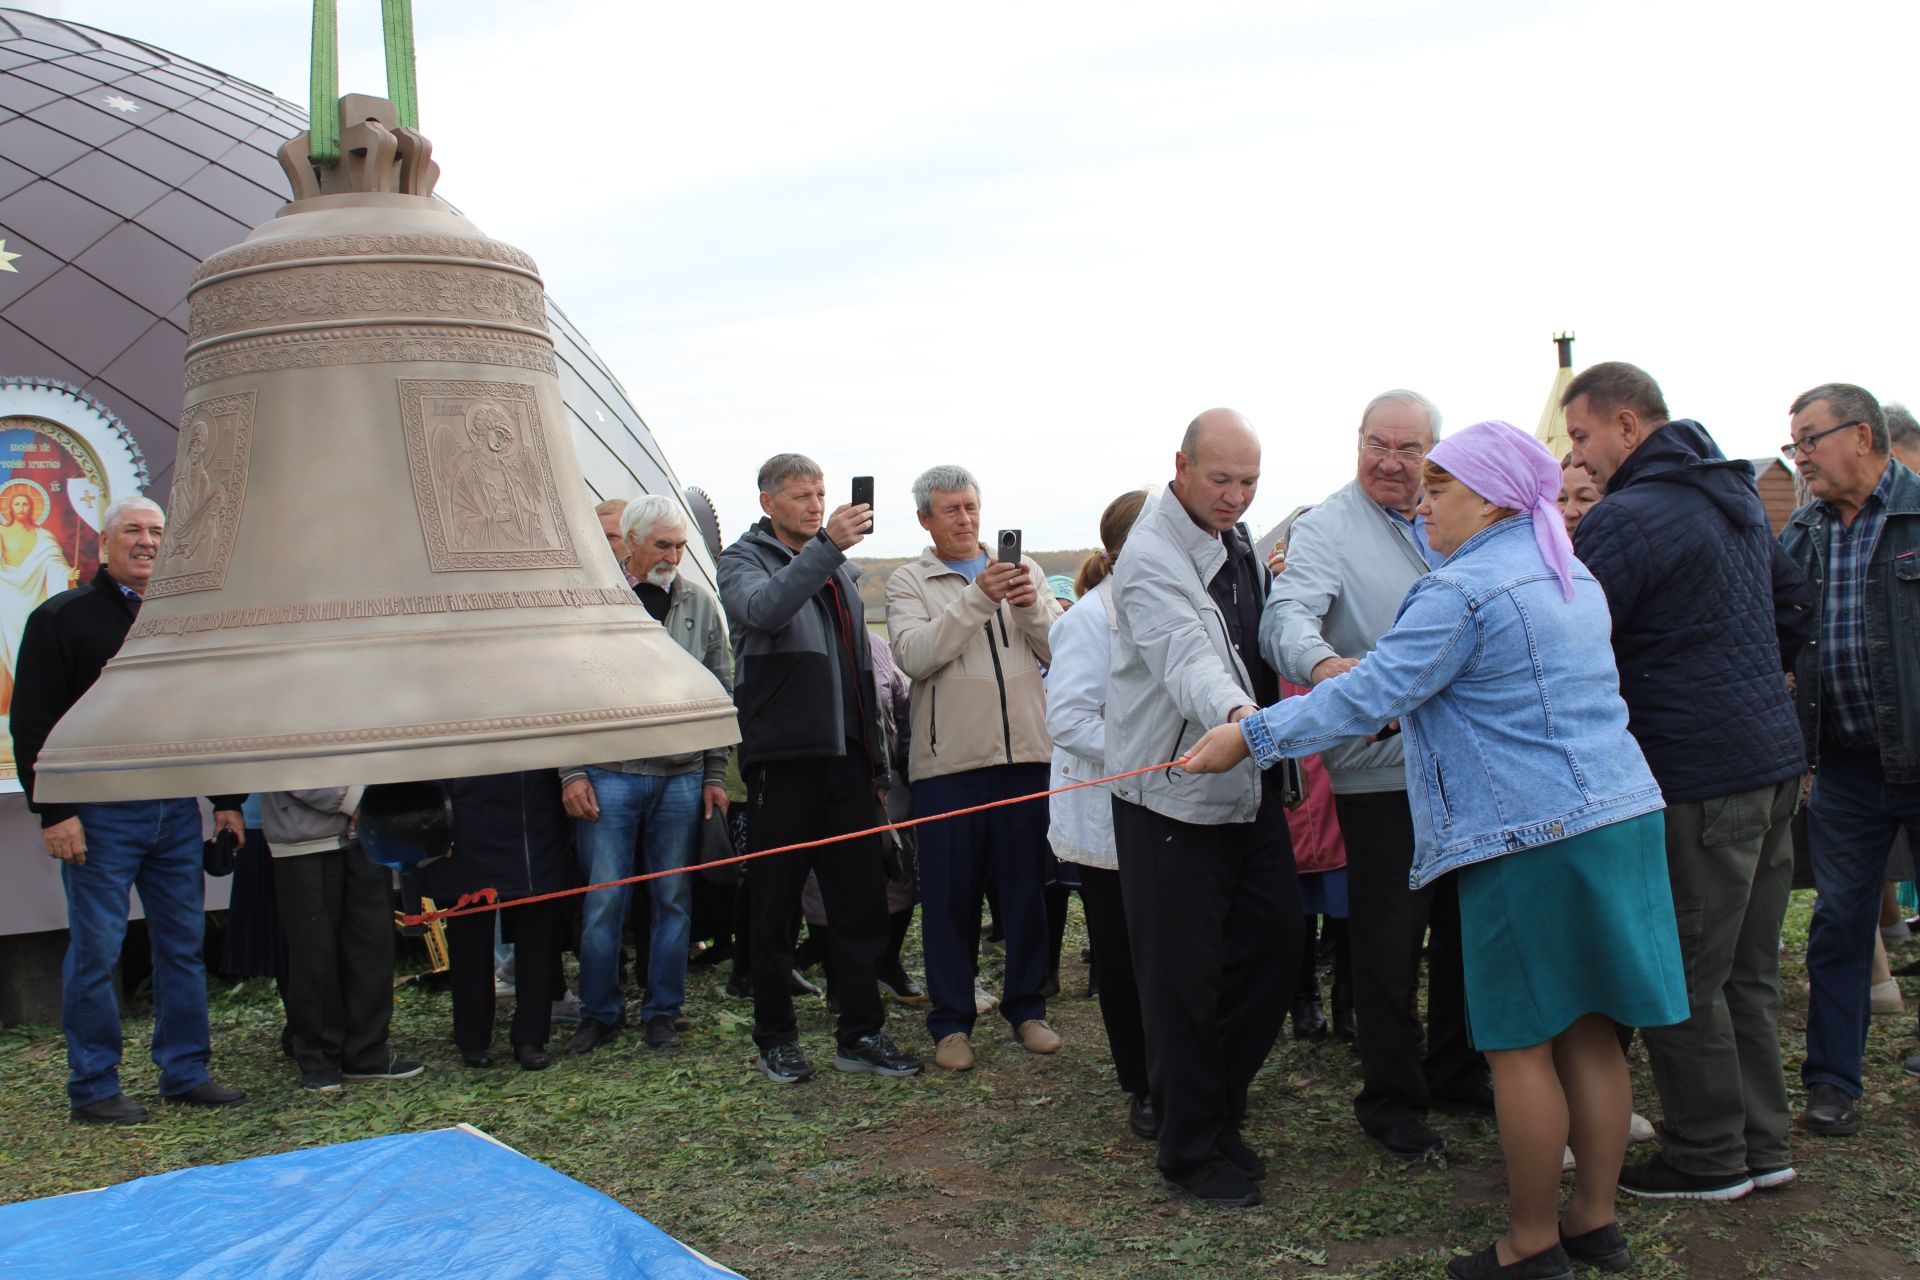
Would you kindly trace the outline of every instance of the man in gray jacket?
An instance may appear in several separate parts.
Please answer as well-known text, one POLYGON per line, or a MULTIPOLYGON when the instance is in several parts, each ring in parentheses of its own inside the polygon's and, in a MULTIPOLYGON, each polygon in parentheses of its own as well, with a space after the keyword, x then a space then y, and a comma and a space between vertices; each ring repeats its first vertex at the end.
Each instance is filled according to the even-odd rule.
POLYGON ((356 838, 354 823, 363 787, 264 793, 260 795, 262 828, 271 852, 278 911, 288 948, 288 977, 285 991, 286 1045, 301 1071, 303 1088, 316 1092, 338 1091, 344 1079, 406 1079, 421 1073, 422 1062, 394 1057, 388 1039, 393 1007, 394 939, 391 872, 367 859, 356 838))
MULTIPOLYGON (((703 818, 716 808, 725 812, 727 747, 670 756, 586 765, 561 770, 563 806, 576 822, 577 852, 590 885, 632 877, 638 843, 647 873, 680 869, 692 863, 703 818)), ((648 494, 629 502, 622 516, 623 562, 648 613, 731 692, 732 666, 719 605, 710 594, 678 571, 690 534, 682 507, 666 495, 648 494)), ((656 1050, 676 1046, 687 973, 692 884, 684 873, 647 882, 651 920, 642 1021, 647 1044, 656 1050)), ((580 952, 581 1023, 566 1045, 568 1056, 584 1056, 615 1036, 624 1014, 619 976, 623 929, 631 885, 585 895, 580 952)))
MULTIPOLYGON (((1246 762, 1223 775, 1190 775, 1171 765, 1113 784, 1114 833, 1145 1028, 1151 1099, 1159 1124, 1157 1166, 1170 1181, 1204 1202, 1228 1206, 1257 1205, 1264 1162, 1240 1137, 1248 1086, 1276 1040, 1297 976, 1302 926, 1299 888, 1283 806, 1285 770, 1268 777, 1246 762)), ((1239 523, 1258 486, 1261 446, 1242 416, 1217 408, 1193 420, 1175 459, 1175 478, 1134 523, 1113 576, 1117 621, 1106 710, 1107 766, 1120 774, 1178 760, 1206 730, 1278 700, 1278 683, 1256 647, 1267 576, 1239 523)))
MULTIPOLYGON (((1346 845, 1358 1041, 1364 1082, 1354 1108, 1363 1130, 1396 1154, 1416 1156, 1446 1145, 1426 1122, 1431 1102, 1491 1111, 1492 1094, 1484 1059, 1472 1050, 1467 1036, 1458 908, 1451 876, 1417 892, 1408 886, 1414 839, 1399 738, 1387 734, 1376 740, 1356 740, 1323 753, 1346 845), (1415 1009, 1422 943, 1431 932, 1427 1052, 1422 1060, 1420 1023, 1415 1009)), ((1276 577, 1260 630, 1260 650, 1284 677, 1298 684, 1317 684, 1355 667, 1392 625, 1411 585, 1444 558, 1431 551, 1420 515, 1424 457, 1439 436, 1440 414, 1423 395, 1396 389, 1374 398, 1360 418, 1356 479, 1298 518, 1290 534, 1286 571, 1276 577)))

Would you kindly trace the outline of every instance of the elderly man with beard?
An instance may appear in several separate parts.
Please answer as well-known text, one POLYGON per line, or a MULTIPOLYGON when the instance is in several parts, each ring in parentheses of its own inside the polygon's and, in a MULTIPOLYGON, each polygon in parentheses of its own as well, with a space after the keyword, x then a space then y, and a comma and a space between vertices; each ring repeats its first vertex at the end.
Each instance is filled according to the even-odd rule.
MULTIPOLYGON (((633 876, 637 841, 648 873, 685 868, 693 859, 701 821, 715 808, 726 811, 726 748, 577 767, 562 771, 562 803, 575 822, 578 852, 588 883, 603 883, 633 876)), ((672 498, 649 494, 629 502, 621 519, 625 567, 650 615, 731 692, 732 668, 723 616, 714 596, 678 572, 689 538, 686 516, 672 498)), ((647 882, 652 918, 642 1019, 647 1044, 656 1050, 676 1047, 687 972, 692 885, 687 875, 673 875, 647 882)), ((581 1023, 564 1050, 570 1056, 586 1055, 616 1035, 624 1014, 619 977, 621 938, 631 887, 623 886, 586 895, 580 949, 581 1023)))
MULTIPOLYGON (((1283 807, 1285 783, 1246 764, 1209 778, 1161 767, 1113 785, 1114 835, 1144 1024, 1151 1104, 1159 1120, 1157 1166, 1168 1180, 1204 1203, 1234 1207, 1258 1204, 1265 1163, 1241 1136, 1249 1085, 1277 1037, 1297 979, 1302 923, 1298 881, 1283 807)), ((1257 649, 1268 576, 1240 523, 1258 487, 1260 443, 1241 414, 1216 408, 1200 415, 1186 430, 1170 487, 1147 504, 1133 526, 1112 578, 1117 619, 1106 708, 1107 767, 1121 775, 1178 760, 1208 729, 1278 700, 1279 682, 1257 649)))

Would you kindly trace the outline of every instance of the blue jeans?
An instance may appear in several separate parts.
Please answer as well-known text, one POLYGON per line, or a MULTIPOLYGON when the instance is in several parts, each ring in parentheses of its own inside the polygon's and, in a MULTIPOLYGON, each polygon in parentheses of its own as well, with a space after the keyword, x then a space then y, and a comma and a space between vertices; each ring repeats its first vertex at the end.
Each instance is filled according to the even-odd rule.
POLYGON ((1847 751, 1823 745, 1808 808, 1810 855, 1818 896, 1810 927, 1806 965, 1811 985, 1803 1084, 1836 1084, 1854 1099, 1862 1094, 1862 1062, 1869 1024, 1871 970, 1885 868, 1896 831, 1904 824, 1912 841, 1920 842, 1920 786, 1887 784, 1878 753, 1847 751))
MULTIPOLYGON (((640 845, 646 873, 682 868, 693 862, 701 815, 702 774, 697 771, 667 778, 590 768, 588 772, 601 817, 577 822, 577 852, 589 884, 633 876, 636 844, 640 845)), ((622 931, 632 886, 585 894, 580 949, 579 993, 583 1017, 610 1026, 620 1023, 624 1002, 618 978, 622 931)), ((684 999, 690 935, 691 880, 684 873, 650 881, 652 920, 647 987, 641 1020, 678 1014, 684 999)))
POLYGON ((210 1038, 202 947, 205 927, 202 839, 198 806, 187 799, 78 805, 86 847, 84 865, 60 865, 67 899, 70 940, 63 967, 63 1021, 70 1067, 68 1089, 72 1107, 83 1107, 120 1094, 121 1025, 111 977, 127 931, 130 889, 138 892, 147 920, 152 952, 154 1021, 151 1055, 160 1072, 159 1092, 170 1097, 193 1089, 209 1080, 210 1038))

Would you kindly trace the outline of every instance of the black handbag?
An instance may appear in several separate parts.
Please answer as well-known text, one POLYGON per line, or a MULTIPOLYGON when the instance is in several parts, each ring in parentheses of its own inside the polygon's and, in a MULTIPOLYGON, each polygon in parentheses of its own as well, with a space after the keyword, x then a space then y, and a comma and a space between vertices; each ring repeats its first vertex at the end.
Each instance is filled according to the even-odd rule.
POLYGON ((230 874, 234 871, 236 854, 241 841, 231 829, 222 829, 215 833, 214 839, 203 841, 203 867, 206 874, 215 877, 222 877, 230 874))
POLYGON ((714 866, 708 864, 735 857, 736 853, 727 817, 717 805, 703 821, 695 861, 700 868, 699 875, 708 882, 723 887, 731 887, 740 883, 744 875, 744 864, 736 863, 714 866))

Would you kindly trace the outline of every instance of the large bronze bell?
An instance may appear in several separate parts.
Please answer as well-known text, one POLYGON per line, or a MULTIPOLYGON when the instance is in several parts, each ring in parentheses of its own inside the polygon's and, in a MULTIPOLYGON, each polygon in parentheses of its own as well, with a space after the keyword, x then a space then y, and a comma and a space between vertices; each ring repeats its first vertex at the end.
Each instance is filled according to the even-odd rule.
POLYGON ((437 174, 424 137, 398 126, 391 102, 352 94, 342 100, 342 162, 317 172, 301 134, 281 152, 297 198, 243 243, 206 261, 192 281, 186 395, 165 536, 141 610, 125 646, 53 732, 37 762, 37 800, 122 800, 416 780, 679 753, 737 742, 733 708, 723 689, 641 607, 606 548, 566 425, 536 264, 429 197, 437 174))

